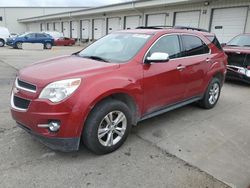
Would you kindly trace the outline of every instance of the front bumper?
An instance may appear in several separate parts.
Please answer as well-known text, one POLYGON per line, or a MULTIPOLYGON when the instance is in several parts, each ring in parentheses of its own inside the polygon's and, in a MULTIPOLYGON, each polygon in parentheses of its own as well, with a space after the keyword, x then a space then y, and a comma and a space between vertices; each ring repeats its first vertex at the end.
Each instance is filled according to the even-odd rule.
POLYGON ((229 67, 227 69, 226 79, 231 80, 238 80, 244 82, 248 84, 250 84, 250 76, 243 72, 239 71, 241 69, 235 69, 237 68, 231 69, 233 68, 229 67))
POLYGON ((6 45, 13 47, 14 46, 14 42, 10 41, 8 41, 7 40, 6 45))
POLYGON ((24 125, 21 124, 17 122, 17 126, 18 126, 26 131, 33 136, 42 143, 48 147, 54 150, 66 152, 77 151, 79 148, 80 139, 79 137, 71 138, 58 138, 46 137, 38 134, 34 132, 30 129, 24 125))

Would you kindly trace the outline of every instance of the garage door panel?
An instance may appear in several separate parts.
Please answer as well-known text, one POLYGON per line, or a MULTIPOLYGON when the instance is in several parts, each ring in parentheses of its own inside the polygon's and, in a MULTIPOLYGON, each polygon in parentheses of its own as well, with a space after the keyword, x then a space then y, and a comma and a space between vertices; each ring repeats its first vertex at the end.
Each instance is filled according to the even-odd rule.
POLYGON ((76 39, 77 37, 78 39, 78 31, 77 33, 78 27, 78 22, 76 21, 71 21, 71 37, 76 39))
POLYGON ((64 22, 62 23, 63 25, 63 33, 64 37, 70 37, 69 34, 70 36, 69 27, 69 22, 64 22))
POLYGON ((244 32, 245 25, 246 21, 248 8, 246 7, 238 7, 236 8, 214 9, 213 11, 211 27, 211 32, 215 33, 221 43, 225 43, 229 41, 235 36, 244 32))
POLYGON ((81 38, 85 40, 89 39, 90 35, 89 37, 90 31, 90 20, 82 20, 81 23, 81 38))
POLYGON ((61 32, 62 28, 61 30, 61 23, 60 22, 56 22, 54 23, 55 29, 55 31, 61 32))
POLYGON ((150 15, 147 15, 147 26, 162 26, 166 25, 166 14, 154 14, 150 15))
POLYGON ((179 12, 175 13, 175 23, 174 25, 178 26, 182 26, 197 27, 197 28, 199 27, 200 15, 200 11, 191 11, 187 12, 179 12))
POLYGON ((120 22, 121 18, 117 17, 118 18, 108 18, 108 33, 112 33, 113 32, 121 29, 121 25, 120 22))
POLYGON ((105 35, 105 20, 103 19, 95 19, 93 22, 93 29, 94 37, 93 35, 94 40, 96 40, 100 38, 105 35))
POLYGON ((125 19, 125 29, 134 29, 140 26, 140 16, 126 16, 125 19))

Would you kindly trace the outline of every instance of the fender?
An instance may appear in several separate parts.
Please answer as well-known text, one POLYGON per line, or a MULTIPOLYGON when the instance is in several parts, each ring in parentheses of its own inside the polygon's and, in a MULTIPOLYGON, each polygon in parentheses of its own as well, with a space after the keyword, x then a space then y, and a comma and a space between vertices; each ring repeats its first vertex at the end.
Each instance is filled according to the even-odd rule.
POLYGON ((82 123, 82 125, 77 132, 80 133, 82 130, 85 122, 88 116, 91 111, 96 105, 97 104, 104 99, 114 94, 125 94, 131 97, 134 101, 140 114, 141 113, 143 101, 142 100, 142 89, 140 84, 136 82, 134 81, 136 80, 120 77, 116 77, 111 79, 107 76, 106 79, 98 79, 95 81, 86 81, 85 80, 86 84, 83 84, 84 90, 87 93, 83 93, 80 95, 79 104, 79 110, 80 109, 82 113, 81 114, 83 118, 82 123))

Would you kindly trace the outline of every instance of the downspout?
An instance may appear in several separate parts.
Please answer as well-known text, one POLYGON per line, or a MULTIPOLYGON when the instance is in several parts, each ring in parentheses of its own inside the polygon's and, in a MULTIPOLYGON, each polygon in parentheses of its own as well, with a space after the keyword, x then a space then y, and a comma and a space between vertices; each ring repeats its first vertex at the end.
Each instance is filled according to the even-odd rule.
POLYGON ((143 12, 139 10, 135 7, 135 3, 133 0, 131 3, 133 9, 140 14, 140 18, 142 15, 142 26, 144 22, 144 12, 143 12))

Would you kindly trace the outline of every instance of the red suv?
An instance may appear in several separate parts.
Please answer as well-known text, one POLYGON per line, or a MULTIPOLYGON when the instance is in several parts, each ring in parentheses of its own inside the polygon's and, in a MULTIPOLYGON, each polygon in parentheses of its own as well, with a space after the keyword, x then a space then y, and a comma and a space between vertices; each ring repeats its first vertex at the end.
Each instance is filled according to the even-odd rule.
POLYGON ((138 122, 157 115, 197 101, 202 107, 209 109, 215 106, 219 98, 226 72, 227 57, 221 48, 216 38, 213 34, 188 28, 165 28, 151 27, 117 32, 107 35, 81 51, 69 56, 58 57, 34 64, 19 71, 13 87, 11 98, 11 112, 18 125, 33 135, 47 146, 56 150, 67 151, 78 150, 81 139, 86 147, 98 154, 113 152, 123 144, 129 133, 132 125, 136 125, 138 122))

